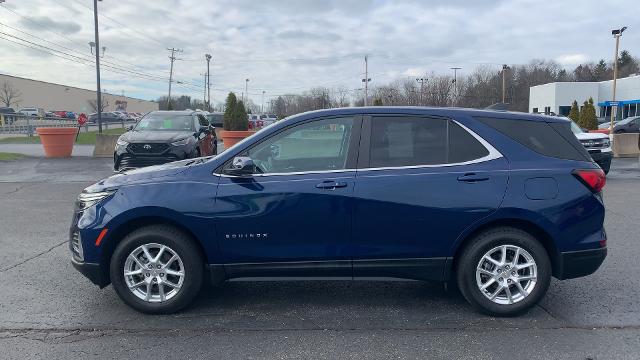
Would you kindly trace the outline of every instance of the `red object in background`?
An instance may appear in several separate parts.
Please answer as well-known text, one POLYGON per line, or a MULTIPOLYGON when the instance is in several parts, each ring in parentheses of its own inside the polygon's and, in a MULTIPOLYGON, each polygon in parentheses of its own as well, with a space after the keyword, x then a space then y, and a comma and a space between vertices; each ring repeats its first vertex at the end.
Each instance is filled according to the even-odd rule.
POLYGON ((86 124, 88 120, 86 114, 82 113, 78 116, 78 122, 79 126, 82 126, 86 124))
POLYGON ((591 130, 588 132, 593 133, 600 133, 604 134, 609 135, 610 131, 609 129, 599 129, 597 130, 591 130))

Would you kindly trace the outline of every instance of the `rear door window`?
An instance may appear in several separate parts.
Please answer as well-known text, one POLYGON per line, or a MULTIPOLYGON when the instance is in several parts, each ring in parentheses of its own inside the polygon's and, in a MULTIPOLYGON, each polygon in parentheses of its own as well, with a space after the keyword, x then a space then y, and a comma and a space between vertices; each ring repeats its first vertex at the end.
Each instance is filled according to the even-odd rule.
POLYGON ((409 116, 387 117, 381 117, 372 118, 371 140, 369 157, 370 167, 396 167, 461 163, 482 158, 490 154, 488 149, 466 130, 453 121, 441 118, 429 118, 409 116))

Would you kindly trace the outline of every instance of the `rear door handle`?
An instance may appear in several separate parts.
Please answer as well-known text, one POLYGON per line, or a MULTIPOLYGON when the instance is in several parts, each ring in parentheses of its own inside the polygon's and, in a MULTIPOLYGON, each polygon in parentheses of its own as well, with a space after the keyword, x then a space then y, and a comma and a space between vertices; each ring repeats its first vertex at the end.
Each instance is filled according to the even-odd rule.
POLYGON ((347 186, 347 182, 340 182, 332 181, 328 180, 316 185, 316 188, 321 189, 325 189, 332 190, 338 188, 342 188, 347 186))
POLYGON ((467 173, 457 178, 458 181, 473 183, 474 182, 486 181, 489 180, 489 176, 480 174, 471 173, 467 173))

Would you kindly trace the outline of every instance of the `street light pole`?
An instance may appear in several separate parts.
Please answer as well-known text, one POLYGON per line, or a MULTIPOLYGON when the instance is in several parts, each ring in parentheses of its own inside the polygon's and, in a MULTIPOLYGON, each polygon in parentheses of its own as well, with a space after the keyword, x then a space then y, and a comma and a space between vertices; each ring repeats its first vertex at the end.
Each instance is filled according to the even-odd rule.
POLYGON ((423 96, 424 82, 425 82, 429 79, 425 78, 417 78, 416 81, 420 83, 419 103, 420 106, 424 105, 423 102, 423 96))
POLYGON ((264 96, 266 91, 264 90, 262 91, 261 108, 261 113, 264 114, 264 96))
POLYGON ((206 107, 207 111, 211 111, 210 100, 210 61, 212 57, 210 54, 206 54, 205 56, 207 63, 206 85, 207 96, 206 107))
POLYGON ((368 55, 366 55, 365 58, 365 78, 361 81, 365 83, 364 94, 364 106, 366 107, 368 102, 367 97, 368 99, 368 82, 372 81, 370 80, 372 79, 368 77, 368 55))
POLYGON ((459 70, 462 68, 460 67, 453 67, 450 69, 454 70, 454 81, 453 79, 454 87, 454 92, 453 107, 455 107, 457 103, 458 92, 457 87, 457 70, 459 70))
POLYGON ((97 109, 96 109, 98 120, 98 132, 102 134, 102 120, 101 116, 102 106, 101 91, 100 68, 100 47, 99 40, 98 11, 98 7, 97 2, 103 0, 94 0, 94 33, 96 48, 95 56, 96 60, 96 69, 97 91, 97 99, 96 103, 97 109))
POLYGON ((503 104, 506 103, 506 72, 508 69, 509 68, 508 65, 504 64, 503 63, 502 70, 502 102, 503 104))
POLYGON ((248 82, 251 80, 248 78, 246 79, 245 80, 245 92, 243 94, 243 100, 242 100, 246 108, 245 94, 246 94, 246 98, 248 101, 248 82))
POLYGON ((618 61, 619 41, 622 34, 626 29, 626 26, 619 29, 612 30, 612 34, 616 41, 614 57, 614 67, 612 96, 610 126, 610 134, 613 133, 614 123, 614 119, 617 114, 616 89, 618 61))

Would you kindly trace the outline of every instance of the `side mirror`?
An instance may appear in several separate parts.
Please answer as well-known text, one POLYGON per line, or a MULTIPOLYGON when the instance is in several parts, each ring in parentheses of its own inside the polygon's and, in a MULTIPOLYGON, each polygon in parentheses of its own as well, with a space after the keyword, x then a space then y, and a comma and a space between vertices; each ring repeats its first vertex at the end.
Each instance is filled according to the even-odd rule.
POLYGON ((255 165, 253 161, 250 157, 238 156, 233 159, 230 167, 224 170, 224 174, 235 176, 245 176, 254 174, 255 170, 255 165))
POLYGON ((200 126, 199 131, 200 133, 204 133, 208 135, 211 132, 208 126, 200 126))

